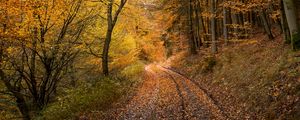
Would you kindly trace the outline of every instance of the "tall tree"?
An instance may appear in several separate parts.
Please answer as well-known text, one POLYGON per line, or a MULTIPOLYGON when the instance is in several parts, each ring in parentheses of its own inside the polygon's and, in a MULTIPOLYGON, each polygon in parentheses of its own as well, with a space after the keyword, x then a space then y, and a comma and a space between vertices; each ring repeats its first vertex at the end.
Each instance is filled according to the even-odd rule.
POLYGON ((118 19, 119 15, 127 2, 127 0, 120 0, 120 5, 119 3, 118 8, 115 12, 113 16, 113 5, 115 4, 114 0, 109 0, 107 6, 107 30, 106 37, 103 49, 102 56, 102 66, 103 74, 106 76, 110 75, 109 74, 108 57, 110 45, 112 38, 112 34, 115 26, 118 19))

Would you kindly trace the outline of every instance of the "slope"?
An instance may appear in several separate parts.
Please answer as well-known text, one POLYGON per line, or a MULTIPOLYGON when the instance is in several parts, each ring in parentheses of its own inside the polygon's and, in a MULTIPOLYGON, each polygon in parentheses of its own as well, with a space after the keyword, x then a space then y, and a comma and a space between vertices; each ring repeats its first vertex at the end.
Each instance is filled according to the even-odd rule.
POLYGON ((256 36, 252 41, 248 41, 238 45, 232 45, 223 48, 217 55, 213 56, 203 53, 210 53, 204 50, 198 55, 192 56, 185 54, 180 54, 172 59, 171 61, 173 69, 187 75, 198 83, 207 90, 211 97, 216 100, 219 105, 224 109, 226 114, 232 119, 300 119, 300 63, 299 52, 291 52, 287 46, 282 45, 282 40, 278 37, 273 41, 262 40, 260 36, 256 36))

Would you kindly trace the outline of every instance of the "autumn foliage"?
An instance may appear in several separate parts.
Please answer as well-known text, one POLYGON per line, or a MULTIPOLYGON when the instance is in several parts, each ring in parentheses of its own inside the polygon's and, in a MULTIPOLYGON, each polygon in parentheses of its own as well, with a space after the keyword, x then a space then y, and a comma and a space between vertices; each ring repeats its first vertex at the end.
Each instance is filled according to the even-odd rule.
POLYGON ((300 1, 292 0, 228 0, 206 0, 148 0, 55 0, 0 0, 0 112, 4 119, 8 119, 20 117, 26 120, 39 117, 43 118, 43 114, 48 115, 53 111, 59 110, 59 106, 67 106, 61 111, 71 111, 70 116, 61 116, 67 118, 73 115, 81 114, 80 112, 90 108, 90 102, 100 101, 98 106, 112 105, 111 101, 115 101, 128 91, 132 90, 141 78, 144 65, 150 63, 162 63, 170 57, 175 56, 183 51, 187 51, 194 55, 210 54, 217 55, 222 47, 239 43, 252 44, 254 35, 261 33, 271 41, 281 34, 286 42, 294 51, 300 48, 299 11, 294 5, 300 1), (74 109, 82 103, 82 109, 74 109), (75 98, 70 103, 66 102, 70 98, 75 98), (112 97, 107 99, 102 99, 101 96, 112 97), (98 92, 98 88, 105 91, 98 92), (88 94, 89 90, 95 94, 88 94), (84 97, 79 95, 85 93, 84 97), (211 49, 210 53, 207 48, 211 49))

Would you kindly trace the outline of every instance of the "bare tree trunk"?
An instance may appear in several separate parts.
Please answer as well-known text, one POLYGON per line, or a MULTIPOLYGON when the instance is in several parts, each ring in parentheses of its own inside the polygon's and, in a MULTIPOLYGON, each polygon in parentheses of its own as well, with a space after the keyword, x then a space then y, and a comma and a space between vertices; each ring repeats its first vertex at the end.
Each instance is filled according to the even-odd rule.
POLYGON ((107 22, 108 26, 107 30, 106 37, 102 53, 102 67, 103 73, 106 77, 107 76, 109 75, 108 60, 108 56, 109 52, 110 44, 112 37, 113 30, 116 23, 118 19, 118 17, 121 12, 127 1, 128 0, 121 0, 117 10, 113 17, 113 12, 112 14, 113 8, 114 0, 109 0, 109 2, 107 6, 107 22))
POLYGON ((193 20, 192 16, 193 17, 192 15, 193 13, 192 0, 189 0, 189 11, 188 9, 189 13, 188 15, 189 17, 189 36, 190 36, 189 40, 190 38, 189 42, 190 46, 190 50, 191 54, 197 54, 196 47, 194 40, 194 34, 193 30, 194 32, 193 27, 193 20))
POLYGON ((202 42, 201 29, 202 29, 200 25, 199 14, 198 10, 201 8, 198 7, 198 3, 196 0, 196 5, 194 7, 195 21, 196 26, 195 24, 196 29, 195 27, 196 30, 195 31, 197 38, 196 36, 197 40, 197 45, 198 49, 202 46, 202 42))
POLYGON ((299 23, 297 22, 297 18, 295 5, 293 0, 283 0, 284 4, 285 13, 287 21, 289 28, 291 39, 291 45, 293 50, 299 49, 300 47, 300 40, 299 23))
POLYGON ((238 26, 237 13, 233 12, 231 13, 231 17, 233 28, 233 35, 237 40, 238 38, 238 34, 239 34, 238 30, 238 26))
POLYGON ((288 28, 286 19, 284 7, 283 2, 284 1, 280 0, 280 14, 281 12, 280 17, 281 27, 283 35, 283 37, 285 41, 285 43, 290 44, 291 42, 289 31, 289 28, 288 28))
POLYGON ((223 22, 223 33, 224 37, 225 45, 228 45, 228 36, 227 23, 227 13, 228 11, 226 7, 223 7, 223 17, 224 15, 223 22))
MULTIPOLYGON (((38 36, 38 32, 37 28, 34 28, 34 36, 32 44, 33 47, 31 51, 30 66, 29 65, 30 69, 30 82, 32 85, 32 92, 31 90, 32 95, 34 98, 35 103, 35 107, 40 108, 38 109, 42 109, 41 106, 42 105, 37 104, 40 103, 39 100, 38 90, 37 86, 36 77, 36 52, 34 51, 37 51, 37 44, 38 36)), ((26 52, 25 50, 24 52, 26 52)))
POLYGON ((215 20, 216 14, 215 5, 216 1, 215 0, 211 0, 211 12, 212 16, 211 21, 211 30, 212 34, 211 32, 212 36, 212 53, 217 53, 216 37, 216 18, 215 20))
POLYGON ((270 27, 266 17, 266 13, 262 10, 260 11, 261 13, 260 14, 263 24, 265 30, 270 40, 271 38, 271 40, 275 38, 274 37, 273 35, 270 27))
POLYGON ((108 54, 111 40, 113 28, 112 23, 113 22, 112 17, 112 12, 113 0, 110 0, 107 7, 107 25, 108 25, 105 42, 104 44, 102 56, 102 65, 103 73, 104 75, 108 75, 109 74, 108 61, 108 54))
POLYGON ((28 107, 25 101, 24 97, 15 97, 17 98, 16 101, 18 107, 23 117, 23 120, 30 120, 31 119, 30 116, 28 107))
POLYGON ((203 27, 201 25, 202 19, 201 21, 201 17, 199 17, 199 14, 198 9, 201 9, 196 7, 195 13, 196 11, 195 15, 196 13, 196 21, 195 19, 197 28, 197 34, 199 42, 199 45, 198 46, 200 47, 204 44, 202 43, 203 35, 202 37, 203 31, 202 32, 203 27))

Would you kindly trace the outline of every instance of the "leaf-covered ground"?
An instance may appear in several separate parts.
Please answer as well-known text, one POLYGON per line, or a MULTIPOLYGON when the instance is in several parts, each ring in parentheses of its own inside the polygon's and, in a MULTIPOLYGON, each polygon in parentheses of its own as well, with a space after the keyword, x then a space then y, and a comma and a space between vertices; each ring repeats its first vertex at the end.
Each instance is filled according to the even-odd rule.
POLYGON ((217 119, 219 120, 226 119, 226 116, 220 108, 215 104, 214 100, 207 96, 206 92, 202 90, 199 86, 192 81, 177 73, 171 70, 158 65, 150 65, 145 68, 146 73, 144 82, 142 84, 138 89, 136 94, 128 103, 124 108, 120 108, 113 114, 111 119, 127 120, 148 119, 165 119, 180 120, 184 119, 193 120, 217 119))
MULTIPOLYGON (((184 74, 206 89, 208 93, 223 109, 230 119, 254 119, 263 120, 267 119, 272 120, 277 119, 300 120, 300 80, 299 82, 300 74, 300 64, 299 52, 290 51, 285 45, 282 45, 283 40, 279 37, 271 42, 261 35, 256 35, 251 42, 246 41, 237 45, 231 44, 230 46, 221 48, 219 53, 214 56, 201 52, 199 55, 189 56, 183 54, 176 56, 176 58, 172 60, 172 68, 184 74)), ((202 51, 209 50, 209 48, 202 48, 202 51)))

